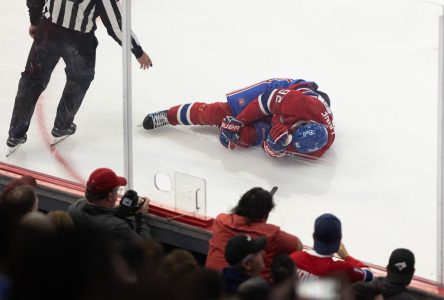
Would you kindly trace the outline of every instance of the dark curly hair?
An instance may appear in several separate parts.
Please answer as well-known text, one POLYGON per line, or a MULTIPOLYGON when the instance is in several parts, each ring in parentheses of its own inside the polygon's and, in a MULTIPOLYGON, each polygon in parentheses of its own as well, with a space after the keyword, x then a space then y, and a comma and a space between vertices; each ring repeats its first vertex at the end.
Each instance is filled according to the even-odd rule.
POLYGON ((270 192, 259 187, 255 187, 243 194, 238 203, 237 206, 232 209, 232 213, 242 216, 247 218, 248 223, 257 222, 267 218, 271 210, 274 208, 275 204, 273 200, 273 196, 270 192))

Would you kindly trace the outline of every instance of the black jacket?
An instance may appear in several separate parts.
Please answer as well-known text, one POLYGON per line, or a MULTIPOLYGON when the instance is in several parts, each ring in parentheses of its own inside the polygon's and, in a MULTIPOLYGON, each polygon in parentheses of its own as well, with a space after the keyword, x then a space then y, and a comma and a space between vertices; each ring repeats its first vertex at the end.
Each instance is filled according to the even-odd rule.
POLYGON ((387 282, 384 278, 378 278, 378 280, 381 280, 383 289, 383 294, 384 300, 417 300, 417 298, 410 294, 408 290, 405 285, 401 284, 387 282))
POLYGON ((148 226, 142 217, 141 233, 137 233, 135 227, 136 226, 134 217, 124 217, 119 214, 117 209, 113 209, 94 206, 87 203, 86 199, 80 199, 69 206, 68 211, 73 220, 75 225, 85 227, 92 226, 96 226, 103 230, 112 240, 129 241, 145 238, 150 238, 150 231, 148 226))
POLYGON ((222 277, 224 282, 225 290, 228 294, 232 294, 236 293, 239 286, 240 285, 244 282, 251 278, 252 277, 243 273, 236 267, 227 267, 222 270, 222 277))

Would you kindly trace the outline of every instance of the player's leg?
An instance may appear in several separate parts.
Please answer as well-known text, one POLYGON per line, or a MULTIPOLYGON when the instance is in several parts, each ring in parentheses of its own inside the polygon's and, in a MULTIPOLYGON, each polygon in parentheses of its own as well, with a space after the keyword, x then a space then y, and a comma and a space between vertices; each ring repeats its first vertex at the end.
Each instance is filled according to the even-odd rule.
POLYGON ((166 125, 216 125, 220 125, 224 117, 232 114, 227 102, 204 103, 200 102, 195 102, 193 103, 189 103, 172 107, 168 110, 155 113, 148 114, 145 118, 143 125, 144 128, 149 130, 166 125))
POLYGON ((82 103, 86 93, 94 77, 95 70, 97 40, 93 34, 84 34, 80 35, 75 33, 73 34, 68 34, 63 37, 63 43, 61 50, 62 57, 66 64, 65 71, 67 80, 58 106, 53 128, 51 132, 54 137, 69 136, 75 132, 76 126, 73 122, 76 114, 82 103))
POLYGON ((7 143, 8 147, 14 147, 25 142, 27 137, 26 136, 35 108, 38 98, 45 89, 50 79, 51 74, 58 61, 60 58, 56 43, 53 39, 50 28, 43 21, 37 32, 36 37, 31 47, 28 57, 24 72, 21 75, 16 96, 10 124, 9 135, 7 143))
POLYGON ((224 117, 231 114, 231 112, 227 102, 204 103, 200 102, 191 103, 175 106, 169 109, 167 114, 168 116, 168 120, 171 125, 220 125, 224 117))

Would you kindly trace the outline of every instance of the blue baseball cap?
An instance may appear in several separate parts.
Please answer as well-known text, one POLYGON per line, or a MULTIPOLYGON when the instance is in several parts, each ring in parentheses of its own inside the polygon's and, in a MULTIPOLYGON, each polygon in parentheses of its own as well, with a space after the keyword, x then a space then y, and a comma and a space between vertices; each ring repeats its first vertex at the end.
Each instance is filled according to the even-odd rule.
POLYGON ((318 253, 324 255, 329 255, 338 251, 341 241, 342 237, 341 222, 337 217, 332 214, 324 214, 320 216, 315 220, 313 239, 314 237, 314 250, 318 253))

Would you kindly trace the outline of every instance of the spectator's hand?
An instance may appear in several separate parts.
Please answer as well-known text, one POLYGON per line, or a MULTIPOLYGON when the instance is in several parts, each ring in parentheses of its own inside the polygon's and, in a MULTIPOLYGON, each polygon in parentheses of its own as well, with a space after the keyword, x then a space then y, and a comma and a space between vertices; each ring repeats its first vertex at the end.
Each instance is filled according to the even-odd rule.
POLYGON ((39 26, 30 25, 29 29, 29 33, 30 37, 34 39, 36 38, 36 34, 38 27, 39 26))
POLYGON ((152 62, 150 58, 146 52, 144 52, 142 56, 137 59, 140 65, 140 69, 145 69, 143 70, 150 68, 148 67, 152 67, 152 62))
POLYGON ((148 212, 150 199, 146 197, 139 197, 141 198, 140 201, 145 200, 144 204, 139 208, 137 212, 147 213, 148 212))
POLYGON ((345 259, 348 255, 349 257, 349 254, 343 243, 341 242, 339 249, 337 252, 338 255, 343 259, 345 259))

